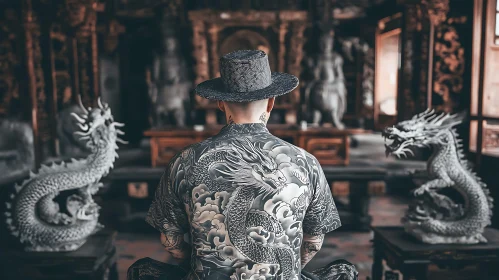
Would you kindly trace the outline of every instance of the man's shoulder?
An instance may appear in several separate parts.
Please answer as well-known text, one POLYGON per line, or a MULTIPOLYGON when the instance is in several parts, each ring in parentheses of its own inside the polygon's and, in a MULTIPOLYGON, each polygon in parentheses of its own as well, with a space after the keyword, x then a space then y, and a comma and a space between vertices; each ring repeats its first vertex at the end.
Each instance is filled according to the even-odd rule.
POLYGON ((304 149, 300 147, 285 141, 277 137, 275 138, 279 139, 284 145, 286 145, 292 148, 299 154, 306 159, 309 164, 312 163, 316 163, 317 161, 317 160, 314 155, 313 155, 304 149))
POLYGON ((192 144, 185 147, 178 152, 170 159, 170 163, 173 164, 179 159, 183 161, 189 160, 194 154, 194 152, 196 148, 199 143, 194 143, 196 144, 192 144))

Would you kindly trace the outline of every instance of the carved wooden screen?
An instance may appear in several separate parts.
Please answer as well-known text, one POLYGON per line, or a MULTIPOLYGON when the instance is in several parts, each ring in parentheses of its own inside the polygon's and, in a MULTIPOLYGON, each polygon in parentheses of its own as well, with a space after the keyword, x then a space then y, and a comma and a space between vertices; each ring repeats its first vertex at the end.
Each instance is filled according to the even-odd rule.
MULTIPOLYGON (((278 11, 251 11, 245 12, 233 11, 196 10, 189 12, 189 18, 192 22, 193 34, 194 57, 196 61, 195 72, 196 76, 195 83, 197 84, 208 79, 214 78, 219 76, 218 62, 222 51, 231 51, 236 46, 227 47, 232 42, 239 44, 239 48, 249 46, 269 52, 269 59, 274 71, 289 73, 300 77, 301 69, 301 62, 303 55, 304 31, 306 26, 307 12, 303 11, 282 10, 278 11), (257 34, 245 42, 241 42, 241 35, 251 35, 257 34), (272 42, 277 42, 273 46, 272 42)), ((297 110, 299 106, 300 98, 299 88, 286 96, 278 98, 275 108, 285 110, 285 122, 294 125, 297 121, 297 110)), ((206 110, 206 124, 217 124, 216 113, 216 104, 196 96, 196 108, 206 110)))

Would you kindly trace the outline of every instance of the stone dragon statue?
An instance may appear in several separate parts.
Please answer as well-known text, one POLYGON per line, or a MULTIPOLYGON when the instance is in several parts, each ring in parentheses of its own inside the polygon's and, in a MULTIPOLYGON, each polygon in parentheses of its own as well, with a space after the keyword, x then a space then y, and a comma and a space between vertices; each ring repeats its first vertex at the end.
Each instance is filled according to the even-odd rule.
POLYGON ((427 110, 409 120, 401 122, 392 127, 386 128, 382 135, 392 143, 386 144, 386 154, 393 154, 399 157, 405 156, 409 153, 414 154, 410 147, 433 147, 433 153, 427 163, 427 170, 431 180, 422 185, 415 190, 416 199, 410 207, 402 221, 405 231, 425 243, 438 244, 452 243, 465 244, 471 244, 487 242, 482 234, 486 226, 490 225, 491 221, 493 201, 486 186, 476 174, 472 172, 462 150, 462 145, 454 126, 459 125, 464 117, 460 115, 440 114, 427 110), (465 205, 457 203, 448 196, 438 192, 450 187, 455 189, 462 197, 465 205))
POLYGON ((98 211, 100 207, 95 203, 92 197, 102 185, 99 181, 103 176, 107 175, 117 157, 117 142, 126 143, 117 136, 124 133, 117 128, 122 127, 121 123, 114 122, 109 106, 98 101, 98 108, 84 108, 80 99, 80 105, 84 113, 80 115, 72 114, 82 131, 74 132, 82 137, 91 153, 88 157, 79 160, 73 159, 69 162, 54 163, 50 166, 42 165, 37 174, 31 173, 29 178, 20 185, 15 186, 16 193, 11 195, 12 201, 7 203, 6 221, 10 232, 26 245, 24 250, 31 251, 71 251, 76 250, 83 245, 88 237, 102 227, 98 222, 98 211), (67 197, 65 212, 61 210, 58 203, 54 200, 60 193, 65 191, 76 192, 67 197))

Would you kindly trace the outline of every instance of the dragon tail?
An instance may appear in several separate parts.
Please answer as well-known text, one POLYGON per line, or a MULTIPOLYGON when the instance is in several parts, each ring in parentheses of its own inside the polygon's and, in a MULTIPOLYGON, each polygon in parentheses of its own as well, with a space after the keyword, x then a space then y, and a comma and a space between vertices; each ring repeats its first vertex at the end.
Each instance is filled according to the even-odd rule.
POLYGON ((19 235, 19 230, 13 218, 14 214, 13 211, 15 207, 16 201, 18 196, 24 188, 28 186, 32 181, 37 179, 37 177, 44 175, 56 173, 65 167, 68 168, 79 168, 86 160, 81 160, 71 159, 70 163, 61 162, 59 163, 54 163, 51 165, 43 165, 38 169, 38 173, 32 172, 34 171, 29 171, 29 176, 21 184, 15 183, 13 191, 5 204, 6 208, 5 214, 7 227, 10 231, 13 236, 18 237, 19 235))
MULTIPOLYGON (((7 227, 12 235, 16 237, 20 236, 19 235, 19 231, 13 219, 13 210, 15 206, 15 200, 17 196, 17 194, 21 191, 23 187, 30 179, 27 179, 20 185, 16 183, 14 186, 14 192, 10 194, 9 198, 5 204, 6 208, 5 214, 7 227)), ((31 171, 30 174, 31 176, 31 171)))
POLYGON ((490 191, 488 187, 487 186, 475 172, 470 171, 470 174, 480 186, 484 193, 487 199, 488 204, 489 208, 489 222, 487 225, 488 227, 491 223, 492 216, 493 214, 494 200, 490 193, 490 191))
POLYGON ((490 193, 490 191, 487 186, 476 173, 472 171, 472 167, 470 166, 465 154, 463 151, 463 144, 456 129, 453 127, 452 131, 454 138, 455 143, 458 157, 460 162, 464 169, 468 171, 473 180, 475 180, 480 186, 486 196, 489 208, 489 221, 488 225, 492 224, 491 223, 491 219, 493 214, 493 198, 490 193))

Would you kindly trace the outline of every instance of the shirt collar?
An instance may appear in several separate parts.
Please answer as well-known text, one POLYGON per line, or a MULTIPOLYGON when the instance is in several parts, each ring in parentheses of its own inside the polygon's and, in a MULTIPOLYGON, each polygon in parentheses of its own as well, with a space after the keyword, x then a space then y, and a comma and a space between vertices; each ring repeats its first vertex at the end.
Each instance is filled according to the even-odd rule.
POLYGON ((224 133, 256 133, 269 132, 265 124, 261 123, 245 123, 241 124, 233 123, 232 124, 228 124, 223 127, 220 132, 223 134, 224 133))

